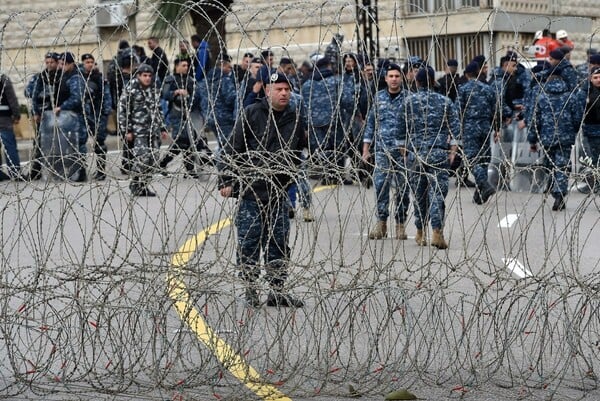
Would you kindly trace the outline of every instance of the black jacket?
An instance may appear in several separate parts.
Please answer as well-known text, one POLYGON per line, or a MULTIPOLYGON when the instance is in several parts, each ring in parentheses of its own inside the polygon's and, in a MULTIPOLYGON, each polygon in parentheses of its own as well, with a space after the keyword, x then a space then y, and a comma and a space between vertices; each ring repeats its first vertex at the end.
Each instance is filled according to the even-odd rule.
POLYGON ((282 196, 287 196, 286 192, 288 188, 294 181, 300 161, 300 153, 306 145, 306 139, 299 111, 296 107, 290 105, 283 111, 279 113, 273 111, 265 98, 260 101, 244 109, 237 121, 231 136, 222 149, 222 155, 219 167, 221 171, 219 188, 230 186, 239 186, 239 196, 246 199, 254 199, 266 204, 270 201, 280 200, 282 196))

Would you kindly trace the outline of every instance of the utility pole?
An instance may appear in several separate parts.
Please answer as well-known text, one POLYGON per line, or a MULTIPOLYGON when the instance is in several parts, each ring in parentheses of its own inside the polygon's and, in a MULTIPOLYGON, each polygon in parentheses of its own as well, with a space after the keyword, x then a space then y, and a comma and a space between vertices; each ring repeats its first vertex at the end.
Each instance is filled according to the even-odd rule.
POLYGON ((380 55, 379 46, 379 34, 378 17, 377 0, 356 0, 356 15, 357 19, 356 36, 358 40, 357 51, 360 54, 367 54, 371 60, 378 59, 380 55))

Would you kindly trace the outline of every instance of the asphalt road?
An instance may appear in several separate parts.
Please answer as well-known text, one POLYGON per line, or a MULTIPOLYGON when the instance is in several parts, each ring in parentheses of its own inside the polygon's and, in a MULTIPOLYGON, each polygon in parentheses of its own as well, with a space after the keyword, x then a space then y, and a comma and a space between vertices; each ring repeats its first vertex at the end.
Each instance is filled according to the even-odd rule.
MULTIPOLYGON (((31 183, 2 182, 2 311, 0 354, 0 399, 142 399, 272 399, 268 389, 277 389, 279 395, 295 400, 344 400, 351 396, 347 385, 354 385, 365 400, 381 400, 391 389, 410 388, 418 397, 431 400, 466 398, 481 400, 543 399, 554 396, 562 400, 600 397, 594 374, 598 367, 597 268, 600 254, 597 247, 599 212, 597 197, 571 192, 566 212, 555 213, 543 194, 501 191, 484 206, 473 205, 471 189, 451 187, 447 199, 446 237, 451 247, 443 251, 414 243, 415 226, 408 224, 409 240, 369 240, 366 235, 374 223, 374 191, 360 186, 321 187, 313 180, 315 222, 292 221, 290 290, 307 302, 303 310, 248 309, 242 301, 243 287, 235 272, 235 234, 230 222, 236 203, 217 196, 214 171, 208 168, 197 181, 182 176, 178 160, 170 168, 170 176, 156 176, 152 184, 157 198, 130 198, 127 178, 118 172, 117 152, 112 152, 108 181, 73 184, 42 180, 31 183), (186 324, 192 310, 202 319, 186 324), (251 366, 260 379, 247 376, 251 366), (233 364, 236 355, 242 358, 240 365, 233 364), (265 386, 253 387, 254 378, 265 386)), ((266 298, 267 287, 263 284, 260 297, 266 298)))

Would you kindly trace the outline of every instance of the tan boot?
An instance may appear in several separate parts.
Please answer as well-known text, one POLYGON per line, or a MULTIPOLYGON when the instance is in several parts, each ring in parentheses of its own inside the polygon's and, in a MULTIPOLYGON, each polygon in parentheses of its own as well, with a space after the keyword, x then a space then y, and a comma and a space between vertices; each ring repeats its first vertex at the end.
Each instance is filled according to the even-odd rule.
POLYGON ((415 238, 416 243, 420 246, 426 246, 427 244, 426 236, 424 230, 422 229, 417 229, 417 232, 415 238))
POLYGON ((432 245, 439 249, 447 249, 448 245, 445 240, 443 236, 443 233, 441 229, 433 229, 431 244, 432 245))
POLYGON ((386 237, 387 235, 387 222, 383 221, 378 221, 376 225, 373 229, 369 234, 369 239, 381 239, 386 237))
POLYGON ((399 223, 397 224, 396 225, 396 237, 394 238, 401 240, 406 240, 407 238, 407 236, 405 230, 404 224, 400 223, 399 223))
POLYGON ((310 209, 308 208, 303 208, 303 218, 304 222, 310 222, 314 221, 314 217, 310 209))

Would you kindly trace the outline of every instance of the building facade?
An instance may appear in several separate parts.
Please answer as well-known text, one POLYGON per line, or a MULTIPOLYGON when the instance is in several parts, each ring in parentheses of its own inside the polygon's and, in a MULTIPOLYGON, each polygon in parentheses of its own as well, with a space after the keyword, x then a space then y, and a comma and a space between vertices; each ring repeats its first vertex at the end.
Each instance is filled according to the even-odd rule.
MULTIPOLYGON (((594 0, 380 0, 371 2, 366 15, 376 15, 380 57, 402 59, 412 54, 425 58, 441 73, 447 58, 457 58, 462 68, 476 54, 484 54, 493 65, 509 48, 525 55, 536 31, 546 28, 554 32, 559 29, 565 29, 577 46, 572 61, 583 61, 587 47, 599 47, 600 9, 594 0)), ((5 0, 0 15, 3 25, 0 38, 1 49, 0 70, 10 76, 20 94, 29 78, 43 67, 43 56, 48 51, 72 51, 77 55, 92 52, 103 68, 116 53, 119 40, 124 39, 147 48, 146 40, 152 33, 152 24, 156 19, 157 1, 139 0, 49 0, 42 2, 31 0, 5 0)), ((358 51, 364 40, 357 18, 358 11, 365 2, 321 1, 309 0, 302 2, 254 0, 232 2, 219 14, 203 15, 201 8, 196 8, 197 19, 180 18, 178 24, 167 32, 161 44, 171 59, 177 54, 177 41, 199 31, 208 32, 213 38, 213 59, 221 51, 227 51, 236 61, 247 51, 255 52, 267 48, 273 49, 276 61, 284 55, 301 62, 312 53, 323 52, 336 33, 344 36, 340 46, 342 51, 358 51), (227 33, 222 37, 217 33, 218 18, 227 33)))

